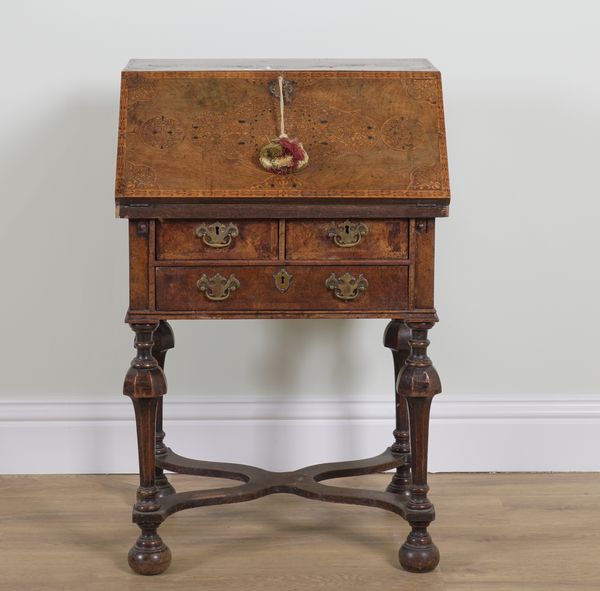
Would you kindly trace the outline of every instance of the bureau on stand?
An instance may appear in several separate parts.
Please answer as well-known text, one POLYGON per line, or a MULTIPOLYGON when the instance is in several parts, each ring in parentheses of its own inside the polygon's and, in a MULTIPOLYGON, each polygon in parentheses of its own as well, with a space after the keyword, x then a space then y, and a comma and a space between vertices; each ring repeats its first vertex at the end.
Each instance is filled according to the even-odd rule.
MULTIPOLYGON (((433 397, 441 391, 440 379, 427 354, 428 332, 438 320, 433 301, 435 220, 448 215, 449 192, 440 75, 426 60, 382 60, 371 62, 243 62, 133 60, 123 72, 122 81, 116 192, 117 214, 129 222, 130 301, 126 321, 134 331, 136 355, 126 375, 123 393, 132 399, 137 427, 140 481, 132 518, 142 531, 128 554, 132 570, 148 575, 164 572, 172 557, 157 531, 172 513, 195 507, 243 502, 276 493, 289 493, 316 500, 376 507, 394 512, 407 521, 411 529, 399 553, 401 566, 412 572, 430 572, 439 563, 439 553, 427 530, 436 515, 428 497, 427 470, 429 413, 433 397), (273 472, 247 465, 196 460, 181 456, 166 445, 163 424, 163 397, 166 393, 165 356, 175 343, 169 319, 389 318, 382 344, 393 352, 396 425, 390 447, 370 459, 314 465, 290 472, 273 472), (302 144, 309 161, 279 175, 261 165, 262 145, 283 128, 284 107, 287 133, 302 144), (177 493, 165 473, 171 472, 236 480, 239 486, 177 493), (394 470, 385 492, 327 485, 331 479, 394 470)), ((294 167, 295 152, 283 142, 282 162, 294 167)))

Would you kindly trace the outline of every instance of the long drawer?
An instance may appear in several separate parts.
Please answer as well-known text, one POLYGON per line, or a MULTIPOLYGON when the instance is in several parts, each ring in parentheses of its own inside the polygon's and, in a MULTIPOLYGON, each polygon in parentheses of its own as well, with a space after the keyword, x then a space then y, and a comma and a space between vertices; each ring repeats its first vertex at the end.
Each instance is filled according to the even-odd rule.
POLYGON ((307 310, 342 311, 393 311, 406 309, 408 297, 408 267, 399 265, 367 266, 303 265, 273 266, 214 266, 207 265, 190 267, 156 267, 156 306, 158 311, 254 311, 307 310))

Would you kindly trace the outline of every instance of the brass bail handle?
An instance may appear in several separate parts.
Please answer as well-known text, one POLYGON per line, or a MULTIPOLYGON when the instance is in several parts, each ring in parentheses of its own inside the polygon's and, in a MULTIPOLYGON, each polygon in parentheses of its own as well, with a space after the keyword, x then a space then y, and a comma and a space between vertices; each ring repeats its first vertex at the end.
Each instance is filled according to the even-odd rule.
POLYGON ((336 246, 344 248, 353 247, 357 245, 361 242, 362 237, 368 233, 368 228, 366 224, 360 221, 354 222, 347 220, 339 223, 332 221, 327 231, 327 236, 332 239, 336 246))
POLYGON ((232 240, 239 235, 239 228, 231 222, 226 224, 217 221, 211 224, 202 223, 196 228, 195 233, 197 237, 201 238, 204 244, 212 248, 224 248, 229 246, 232 244, 232 240))
POLYGON ((337 298, 345 301, 354 300, 363 292, 368 288, 368 282, 363 274, 359 274, 358 278, 347 272, 338 277, 334 272, 325 280, 325 285, 328 289, 332 290, 337 298))
POLYGON ((228 299, 233 292, 240 288, 240 282, 234 274, 230 274, 229 277, 225 277, 218 273, 209 278, 206 274, 203 274, 197 282, 197 287, 210 301, 222 301, 228 299))

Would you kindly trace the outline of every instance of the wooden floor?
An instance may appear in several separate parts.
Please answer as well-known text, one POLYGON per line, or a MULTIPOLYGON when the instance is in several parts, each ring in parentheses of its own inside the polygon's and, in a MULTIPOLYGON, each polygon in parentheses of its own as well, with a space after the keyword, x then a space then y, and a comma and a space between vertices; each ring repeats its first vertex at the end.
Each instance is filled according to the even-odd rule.
MULTIPOLYGON (((448 474, 431 476, 432 495, 439 517, 430 530, 443 556, 436 572, 420 576, 402 571, 397 562, 397 550, 407 534, 407 526, 399 517, 381 510, 315 502, 288 495, 276 495, 244 504, 190 510, 174 515, 161 528, 161 534, 173 553, 173 563, 165 575, 143 578, 128 571, 126 553, 137 534, 137 527, 130 523, 130 509, 136 486, 134 476, 0 476, 0 590, 27 590, 130 591, 139 589, 223 591, 380 590, 459 591, 600 590, 600 474, 448 474)), ((221 485, 222 481, 175 476, 172 480, 179 491, 221 485)), ((338 481, 347 485, 384 488, 389 476, 376 475, 338 481)))

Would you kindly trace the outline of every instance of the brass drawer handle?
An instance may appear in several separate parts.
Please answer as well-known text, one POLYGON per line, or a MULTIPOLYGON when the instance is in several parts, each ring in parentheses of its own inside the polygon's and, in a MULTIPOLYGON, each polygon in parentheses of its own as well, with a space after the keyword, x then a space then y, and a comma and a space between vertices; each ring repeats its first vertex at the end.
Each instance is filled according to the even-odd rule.
POLYGON ((325 282, 326 287, 334 292, 335 296, 342 300, 353 300, 357 298, 359 294, 368 288, 368 281, 361 273, 357 278, 347 272, 346 272, 338 278, 333 272, 325 282))
POLYGON ((327 236, 331 238, 336 245, 343 248, 356 246, 361 241, 362 237, 368 233, 368 226, 362 222, 353 222, 349 220, 346 220, 340 224, 332 220, 327 232, 327 236))
POLYGON ((218 273, 209 278, 206 274, 203 274, 197 282, 198 289, 211 301, 222 301, 227 299, 233 291, 237 290, 240 286, 239 280, 232 274, 227 278, 218 273))
POLYGON ((235 224, 231 223, 225 224, 220 222, 216 222, 209 225, 202 223, 197 227, 195 232, 197 237, 202 238, 205 245, 214 248, 224 248, 230 246, 233 238, 239 236, 239 229, 235 224))

